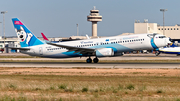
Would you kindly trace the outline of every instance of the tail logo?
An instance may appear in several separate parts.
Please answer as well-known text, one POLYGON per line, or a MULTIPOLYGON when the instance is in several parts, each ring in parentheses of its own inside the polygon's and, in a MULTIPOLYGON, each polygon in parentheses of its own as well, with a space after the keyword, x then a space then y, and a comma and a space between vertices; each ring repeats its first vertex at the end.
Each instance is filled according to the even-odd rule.
POLYGON ((18 38, 20 41, 21 42, 25 42, 26 40, 26 44, 29 44, 30 41, 33 36, 31 33, 26 33, 23 27, 21 25, 19 30, 16 29, 18 28, 15 28, 15 32, 17 33, 18 38))
POLYGON ((24 25, 19 21, 15 21, 14 24, 17 25, 24 25))

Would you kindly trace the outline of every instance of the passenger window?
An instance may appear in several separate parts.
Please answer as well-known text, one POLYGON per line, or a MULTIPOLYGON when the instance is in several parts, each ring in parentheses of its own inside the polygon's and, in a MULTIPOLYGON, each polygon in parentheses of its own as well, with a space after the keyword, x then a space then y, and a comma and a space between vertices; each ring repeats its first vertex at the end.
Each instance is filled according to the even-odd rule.
POLYGON ((159 38, 165 38, 165 36, 159 36, 159 38))

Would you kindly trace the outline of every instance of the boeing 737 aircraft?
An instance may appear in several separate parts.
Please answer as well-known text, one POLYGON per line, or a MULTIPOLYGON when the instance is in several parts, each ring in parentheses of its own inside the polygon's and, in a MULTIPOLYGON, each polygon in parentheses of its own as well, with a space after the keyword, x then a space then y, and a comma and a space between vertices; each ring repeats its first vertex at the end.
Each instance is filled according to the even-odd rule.
POLYGON ((97 63, 99 61, 98 57, 104 57, 119 56, 124 55, 121 53, 137 50, 148 50, 157 49, 157 48, 166 46, 171 43, 169 39, 163 35, 155 34, 139 34, 120 36, 108 37, 104 38, 90 39, 73 41, 69 41, 56 43, 52 43, 48 41, 42 41, 37 38, 18 18, 13 18, 12 21, 20 43, 21 48, 18 48, 10 47, 14 49, 19 49, 21 53, 30 54, 28 55, 37 56, 51 58, 59 58, 80 57, 90 57, 85 61, 88 63, 92 63, 91 55, 96 57, 93 60, 94 63, 97 63))

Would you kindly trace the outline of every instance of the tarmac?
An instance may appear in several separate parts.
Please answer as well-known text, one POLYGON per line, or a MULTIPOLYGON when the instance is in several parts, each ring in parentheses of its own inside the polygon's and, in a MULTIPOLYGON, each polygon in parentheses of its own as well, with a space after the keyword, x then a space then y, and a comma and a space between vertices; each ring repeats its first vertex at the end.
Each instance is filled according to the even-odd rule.
POLYGON ((101 68, 110 69, 122 68, 131 69, 129 68, 136 69, 134 68, 141 69, 158 69, 162 68, 167 69, 165 68, 174 69, 180 69, 180 63, 173 63, 169 64, 159 63, 161 64, 157 63, 96 63, 98 64, 92 63, 91 64, 85 63, 73 63, 69 62, 63 63, 56 63, 52 62, 44 63, 40 62, 42 63, 37 62, 25 63, 17 62, 19 63, 0 63, 0 67, 28 67, 26 68, 31 67, 37 68, 42 67, 60 68, 76 68, 81 69, 82 67, 82 69, 86 68, 93 69, 101 68))
MULTIPOLYGON (((111 69, 118 68, 143 68, 147 69, 152 68, 166 68, 179 69, 180 67, 180 63, 109 63, 111 62, 103 63, 86 63, 85 61, 87 57, 83 57, 81 58, 77 57, 75 58, 63 58, 59 59, 45 58, 0 58, 0 60, 37 60, 84 60, 84 62, 25 62, 0 62, 0 67, 36 67, 44 67, 61 68, 113 68, 111 69)), ((160 54, 159 56, 155 56, 155 54, 125 54, 124 56, 114 57, 109 57, 99 58, 99 60, 180 60, 180 57, 176 55, 168 54, 160 54)), ((6 56, 10 55, 8 56, 26 56, 26 55, 18 53, 15 53, 11 54, 0 54, 0 56, 4 55, 6 56)))

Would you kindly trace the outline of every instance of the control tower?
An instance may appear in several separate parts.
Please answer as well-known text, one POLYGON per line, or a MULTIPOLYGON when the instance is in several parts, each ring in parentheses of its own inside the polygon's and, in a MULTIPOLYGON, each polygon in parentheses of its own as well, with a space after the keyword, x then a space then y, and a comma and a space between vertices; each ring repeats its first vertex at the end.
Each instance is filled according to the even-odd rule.
POLYGON ((102 16, 99 15, 99 10, 96 10, 95 5, 93 10, 90 10, 90 15, 87 16, 87 21, 91 21, 92 23, 92 35, 93 37, 97 37, 97 22, 102 21, 102 16))

